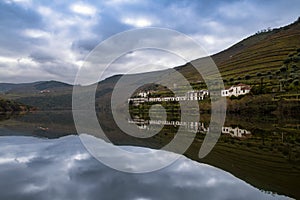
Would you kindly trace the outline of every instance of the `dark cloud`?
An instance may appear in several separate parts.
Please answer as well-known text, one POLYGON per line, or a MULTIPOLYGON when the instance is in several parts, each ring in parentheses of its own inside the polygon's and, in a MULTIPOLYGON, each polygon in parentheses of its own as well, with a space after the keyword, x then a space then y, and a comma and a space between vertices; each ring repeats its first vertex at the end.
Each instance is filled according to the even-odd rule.
POLYGON ((72 44, 72 49, 76 51, 78 51, 82 53, 90 52, 91 51, 99 44, 100 40, 92 39, 83 39, 75 41, 72 44))
POLYGON ((50 53, 37 51, 35 52, 33 52, 28 56, 35 61, 40 63, 43 64, 48 62, 52 63, 56 63, 57 62, 56 58, 50 55, 48 54, 50 53))
POLYGON ((31 42, 25 39, 21 34, 25 29, 30 29, 39 28, 43 27, 43 22, 42 24, 41 18, 38 13, 31 9, 26 9, 16 4, 8 4, 1 1, 0 4, 0 31, 1 29, 0 38, 0 42, 1 50, 9 51, 17 53, 18 52, 26 52, 26 50, 31 48, 31 42))
POLYGON ((20 30, 24 28, 36 28, 41 26, 42 24, 41 19, 38 13, 31 9, 27 9, 17 4, 14 3, 10 4, 4 2, 6 1, 1 1, 0 4, 0 25, 2 28, 6 28, 7 31, 15 31, 15 29, 19 29, 20 30))

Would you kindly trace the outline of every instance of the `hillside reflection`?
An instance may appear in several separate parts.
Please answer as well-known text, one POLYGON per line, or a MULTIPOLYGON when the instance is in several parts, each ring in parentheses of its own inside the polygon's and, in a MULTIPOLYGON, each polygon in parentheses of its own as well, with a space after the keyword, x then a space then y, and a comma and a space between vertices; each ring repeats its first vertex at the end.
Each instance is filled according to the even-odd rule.
MULTIPOLYGON (((222 129, 223 133, 212 151, 203 159, 199 159, 198 155, 200 147, 206 134, 206 130, 209 129, 210 115, 201 115, 199 122, 187 123, 181 122, 177 118, 169 119, 164 123, 155 121, 139 116, 139 118, 129 119, 128 123, 136 123, 139 128, 144 128, 162 126, 161 131, 155 135, 149 138, 135 138, 122 132, 114 122, 113 118, 110 114, 104 113, 99 113, 98 118, 101 125, 110 141, 116 145, 126 145, 158 149, 167 144, 175 137, 180 125, 185 125, 191 129, 191 133, 187 132, 185 136, 190 137, 190 134, 196 133, 194 141, 184 155, 195 161, 217 167, 234 175, 259 189, 285 195, 296 198, 300 196, 300 191, 297 189, 300 184, 300 123, 299 119, 278 118, 273 116, 245 116, 227 115, 226 121, 222 129), (234 131, 239 134, 241 130, 248 132, 241 133, 242 137, 235 136, 234 131)), ((24 115, 2 116, 0 123, 0 128, 5 128, 6 131, 0 130, 0 136, 31 136, 54 139, 69 135, 76 135, 77 133, 72 118, 72 114, 69 110, 62 112, 41 112, 31 113, 24 115)))
MULTIPOLYGON (((0 195, 0 199, 28 199, 32 200, 49 199, 71 199, 76 200, 87 199, 91 200, 96 199, 122 199, 126 200, 137 199, 181 199, 198 200, 200 196, 203 199, 247 199, 250 197, 254 199, 289 199, 286 197, 261 191, 251 186, 243 181, 224 171, 208 165, 198 163, 184 157, 182 157, 169 167, 155 172, 143 174, 132 174, 119 172, 108 167, 93 159, 82 145, 77 136, 68 136, 57 139, 50 140, 46 140, 30 137, 9 137, 0 137, 0 187, 3 189, 0 195)), ((154 162, 160 162, 160 157, 151 161, 154 162)), ((129 147, 133 152, 136 147, 129 147)), ((5 132, 5 128, 0 131, 5 132)), ((143 151, 148 151, 145 147, 143 151)))

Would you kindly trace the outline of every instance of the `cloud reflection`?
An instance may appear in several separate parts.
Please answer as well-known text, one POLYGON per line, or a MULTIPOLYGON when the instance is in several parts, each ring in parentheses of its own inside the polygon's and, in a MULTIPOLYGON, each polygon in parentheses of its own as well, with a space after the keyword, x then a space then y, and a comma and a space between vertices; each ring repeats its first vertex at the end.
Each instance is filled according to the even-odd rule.
MULTIPOLYGON (((74 200, 91 199, 131 199, 165 199, 234 199, 286 199, 282 196, 266 194, 240 180, 228 173, 205 164, 201 164, 182 157, 169 167, 156 172, 141 174, 131 174, 115 171, 101 164, 90 156, 81 143, 78 136, 69 136, 58 139, 48 140, 30 137, 20 137, 0 137, 0 199, 29 200, 41 199, 45 200, 49 199, 70 199, 74 200)), ((132 147, 132 151, 135 151, 135 147, 132 147)))

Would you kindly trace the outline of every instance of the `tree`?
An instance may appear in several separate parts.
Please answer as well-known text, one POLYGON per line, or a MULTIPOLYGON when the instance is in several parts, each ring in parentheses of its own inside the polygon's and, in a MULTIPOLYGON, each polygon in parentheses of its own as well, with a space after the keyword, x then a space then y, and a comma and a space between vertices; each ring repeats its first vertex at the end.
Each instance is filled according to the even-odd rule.
POLYGON ((280 72, 286 72, 287 71, 287 67, 285 66, 284 66, 280 68, 280 72))
POLYGON ((292 82, 294 86, 299 86, 299 81, 300 80, 296 79, 292 82))

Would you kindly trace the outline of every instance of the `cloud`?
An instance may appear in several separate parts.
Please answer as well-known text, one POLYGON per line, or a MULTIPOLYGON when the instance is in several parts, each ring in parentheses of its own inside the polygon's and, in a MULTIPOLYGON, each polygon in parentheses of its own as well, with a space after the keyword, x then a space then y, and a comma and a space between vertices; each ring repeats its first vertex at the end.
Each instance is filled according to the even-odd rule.
POLYGON ((24 36, 34 38, 49 38, 50 36, 50 34, 44 31, 37 29, 25 29, 23 32, 24 36))
POLYGON ((230 19, 238 19, 240 20, 254 15, 252 14, 255 13, 258 9, 254 7, 254 5, 249 2, 245 1, 236 1, 229 4, 224 4, 218 8, 217 12, 221 14, 224 17, 226 17, 230 19))
POLYGON ((97 9, 94 7, 90 5, 80 2, 79 3, 75 3, 70 6, 71 11, 73 11, 75 13, 88 16, 92 16, 96 14, 97 13, 97 9))
POLYGON ((153 25, 151 24, 153 23, 149 20, 145 18, 126 18, 122 19, 122 22, 126 24, 131 25, 135 27, 145 27, 153 25))
POLYGON ((31 6, 32 4, 32 0, 4 0, 5 3, 10 4, 18 4, 22 6, 27 8, 31 6))
MULTIPOLYGON (((121 196, 123 200, 138 199, 184 199, 195 200, 200 198, 207 199, 246 199, 250 196, 254 199, 288 199, 287 197, 266 193, 257 189, 226 172, 211 166, 195 162, 186 158, 182 157, 174 163, 166 168, 155 172, 140 174, 132 174, 119 172, 104 165, 91 157, 80 141, 78 136, 68 136, 57 139, 46 140, 38 138, 17 136, 12 136, 6 137, 2 136, 0 139, 0 186, 2 190, 0 194, 0 199, 20 199, 31 200, 42 199, 46 200, 51 199, 88 199, 92 200, 101 199, 120 199, 121 196)), ((126 147, 132 151, 150 151, 146 148, 126 147)), ((160 161, 159 158, 152 158, 151 162, 160 161)), ((145 161, 135 161, 147 166, 145 161)), ((2 128, 1 132, 5 134, 8 130, 2 128)), ((109 148, 105 151, 109 152, 109 148)))
MULTIPOLYGON (((76 75, 76 71, 90 51, 101 42, 117 33, 135 28, 154 26, 173 29, 188 35, 194 39, 210 54, 217 53, 244 38, 262 29, 286 25, 297 19, 299 14, 300 1, 293 0, 288 4, 283 0, 276 0, 269 4, 264 4, 257 0, 251 1, 240 1, 236 0, 215 2, 207 1, 151 1, 147 0, 139 1, 117 0, 103 2, 90 0, 73 2, 53 1, 7 0, 0 2, 0 54, 2 61, 6 58, 8 62, 2 62, 1 70, 6 73, 0 73, 0 81, 10 80, 16 82, 30 81, 30 75, 34 81, 39 77, 44 80, 49 77, 72 83, 76 75), (21 58, 33 61, 26 66, 25 62, 21 64, 16 61, 21 58), (63 78, 64 74, 57 73, 68 73, 68 78, 63 78), (54 70, 58 71, 54 76, 54 70), (21 67, 25 67, 25 72, 21 67), (20 75, 21 70, 24 74, 20 75)), ((188 51, 180 42, 173 40, 176 45, 184 51, 188 51)), ((122 73, 130 70, 122 67, 117 73, 122 73)), ((121 66, 130 66, 127 62, 121 66)), ((175 63, 170 63, 170 68, 175 63)), ((165 44, 169 46, 173 44, 165 44)))

